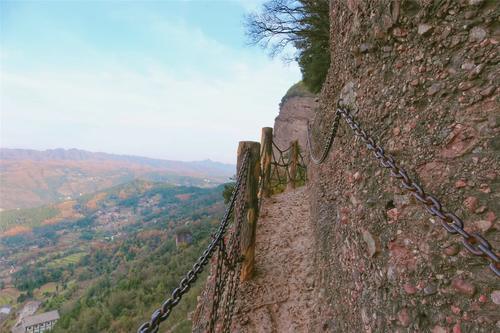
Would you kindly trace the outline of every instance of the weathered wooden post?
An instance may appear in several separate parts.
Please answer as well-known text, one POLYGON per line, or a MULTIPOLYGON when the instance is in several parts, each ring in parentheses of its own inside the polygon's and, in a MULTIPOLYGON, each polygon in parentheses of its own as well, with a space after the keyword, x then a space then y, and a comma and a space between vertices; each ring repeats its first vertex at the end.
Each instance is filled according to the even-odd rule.
POLYGON ((299 151, 299 147, 298 140, 291 141, 290 160, 288 172, 289 177, 288 182, 288 188, 290 189, 294 189, 296 188, 297 176, 298 165, 299 151))
POLYGON ((273 128, 269 127, 263 127, 261 134, 261 157, 262 183, 261 193, 259 193, 260 197, 269 197, 271 193, 270 184, 271 169, 272 157, 272 152, 273 128))
POLYGON ((235 218, 237 221, 241 214, 245 214, 241 228, 241 253, 244 258, 241 269, 240 280, 245 281, 251 278, 254 270, 255 251, 256 229, 259 212, 258 211, 258 192, 260 172, 260 143, 256 142, 244 141, 239 143, 237 164, 238 170, 243 167, 242 163, 246 152, 250 152, 248 164, 248 170, 246 182, 245 200, 246 212, 244 206, 241 211, 235 209, 235 218))

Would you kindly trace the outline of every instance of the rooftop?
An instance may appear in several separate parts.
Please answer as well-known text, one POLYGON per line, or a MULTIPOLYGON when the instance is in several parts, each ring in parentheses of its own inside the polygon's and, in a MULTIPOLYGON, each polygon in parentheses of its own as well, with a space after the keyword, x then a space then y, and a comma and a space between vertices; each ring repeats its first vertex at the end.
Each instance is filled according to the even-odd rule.
POLYGON ((10 314, 11 310, 11 307, 6 305, 7 306, 1 306, 0 309, 0 314, 8 314, 6 315, 10 314))
POLYGON ((22 320, 23 325, 26 327, 34 325, 59 319, 59 314, 57 310, 56 310, 36 315, 27 317, 22 320))

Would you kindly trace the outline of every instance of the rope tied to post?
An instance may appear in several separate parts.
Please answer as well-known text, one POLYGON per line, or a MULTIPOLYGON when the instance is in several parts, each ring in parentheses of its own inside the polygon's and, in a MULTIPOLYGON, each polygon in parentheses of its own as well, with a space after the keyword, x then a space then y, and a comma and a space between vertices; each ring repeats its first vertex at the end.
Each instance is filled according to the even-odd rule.
POLYGON ((293 141, 286 149, 281 149, 273 140, 272 144, 273 148, 272 155, 270 183, 268 186, 273 187, 290 184, 293 189, 298 182, 303 183, 307 182, 307 165, 297 140, 293 141))

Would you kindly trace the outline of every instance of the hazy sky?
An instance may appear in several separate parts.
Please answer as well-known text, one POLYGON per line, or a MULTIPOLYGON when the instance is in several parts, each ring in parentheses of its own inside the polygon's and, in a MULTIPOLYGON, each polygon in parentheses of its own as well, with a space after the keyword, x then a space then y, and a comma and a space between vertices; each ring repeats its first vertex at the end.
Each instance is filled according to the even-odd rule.
POLYGON ((0 90, 1 124, 0 143, 1 147, 43 149, 63 147, 182 160, 198 160, 207 158, 234 163, 238 140, 260 140, 260 128, 273 125, 280 99, 289 86, 301 79, 297 64, 284 64, 278 59, 272 60, 259 48, 246 46, 243 24, 243 15, 257 6, 260 1, 249 0, 217 1, 159 1, 153 2, 97 1, 93 2, 51 1, 11 2, 0 0, 0 90))

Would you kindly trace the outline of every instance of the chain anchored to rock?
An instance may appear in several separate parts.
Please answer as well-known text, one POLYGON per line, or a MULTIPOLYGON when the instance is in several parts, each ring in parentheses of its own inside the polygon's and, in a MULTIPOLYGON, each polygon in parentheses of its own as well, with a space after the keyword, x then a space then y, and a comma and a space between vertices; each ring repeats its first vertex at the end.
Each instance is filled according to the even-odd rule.
POLYGON ((423 204, 428 212, 433 216, 439 218, 440 223, 447 232, 451 234, 457 234, 461 236, 463 245, 468 251, 474 255, 487 258, 489 262, 489 268, 495 273, 497 277, 500 277, 500 259, 491 245, 480 233, 470 233, 465 230, 463 221, 455 214, 446 210, 438 199, 434 196, 425 192, 423 188, 415 181, 411 179, 405 169, 399 166, 392 156, 386 153, 384 149, 364 130, 354 118, 347 107, 343 106, 338 106, 330 134, 324 144, 320 158, 315 157, 312 150, 310 136, 310 130, 308 125, 308 141, 310 156, 311 160, 316 164, 320 164, 324 162, 330 150, 338 129, 340 117, 342 117, 353 131, 355 136, 359 137, 373 154, 383 168, 390 170, 390 175, 395 178, 400 180, 402 188, 409 192, 414 196, 416 200, 423 204))

